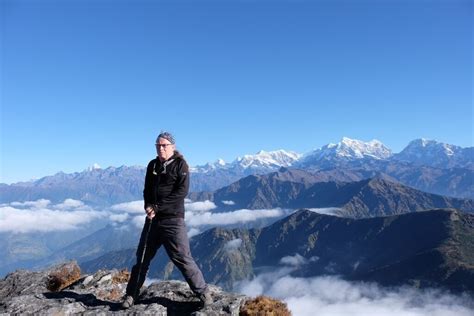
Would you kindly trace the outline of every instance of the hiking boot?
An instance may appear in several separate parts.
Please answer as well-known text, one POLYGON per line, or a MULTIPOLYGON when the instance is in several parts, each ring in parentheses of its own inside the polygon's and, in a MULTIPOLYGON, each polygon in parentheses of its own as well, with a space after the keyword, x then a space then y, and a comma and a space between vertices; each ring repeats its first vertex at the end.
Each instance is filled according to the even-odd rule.
POLYGON ((202 306, 205 307, 206 307, 212 304, 213 302, 213 298, 212 300, 211 294, 209 290, 206 290, 206 291, 202 293, 197 295, 198 299, 199 299, 202 306))
POLYGON ((121 308, 127 309, 134 305, 134 300, 133 296, 129 295, 127 295, 124 299, 121 306, 123 307, 121 308))

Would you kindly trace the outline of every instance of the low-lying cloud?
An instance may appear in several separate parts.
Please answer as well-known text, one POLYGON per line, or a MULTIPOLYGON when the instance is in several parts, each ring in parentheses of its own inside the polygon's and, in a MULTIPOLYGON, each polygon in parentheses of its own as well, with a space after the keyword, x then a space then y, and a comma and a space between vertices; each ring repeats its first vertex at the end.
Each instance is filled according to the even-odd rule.
POLYGON ((295 254, 294 256, 286 256, 280 259, 280 264, 297 267, 307 264, 307 263, 317 261, 319 258, 316 256, 314 256, 309 259, 307 259, 299 254, 295 254))
POLYGON ((113 222, 123 223, 124 222, 129 218, 129 215, 126 213, 122 213, 124 214, 113 214, 109 215, 109 219, 113 222))
MULTIPOLYGON (((218 207, 210 200, 194 202, 189 199, 185 199, 185 217, 188 230, 188 237, 194 236, 200 233, 204 230, 212 226, 223 226, 254 223, 260 220, 278 218, 289 214, 292 210, 272 209, 250 210, 244 209, 228 212, 213 212, 218 207)), ((111 215, 108 215, 110 220, 117 223, 129 223, 139 229, 143 228, 146 216, 144 210, 142 200, 138 200, 124 203, 116 204, 110 207, 111 215)))
POLYGON ((204 201, 194 202, 185 203, 185 207, 186 211, 191 212, 207 212, 211 210, 216 208, 216 205, 212 202, 208 200, 204 201))
MULTIPOLYGON (((111 211, 118 212, 122 212, 138 214, 145 214, 144 208, 144 204, 143 200, 138 200, 112 205, 110 208, 111 211)), ((185 210, 189 212, 197 213, 206 212, 216 208, 216 206, 213 202, 208 200, 204 201, 194 202, 188 199, 185 199, 185 210)))
POLYGON ((252 222, 260 219, 273 218, 279 217, 285 214, 282 209, 276 208, 278 209, 271 209, 267 210, 263 209, 259 210, 251 210, 245 209, 234 211, 222 213, 210 213, 212 212, 198 213, 188 212, 186 215, 186 223, 190 226, 215 225, 220 226, 225 225, 242 224, 252 222))
MULTIPOLYGON (((145 219, 145 214, 142 200, 116 204, 104 210, 98 211, 78 200, 67 199, 60 203, 54 204, 44 198, 36 201, 14 202, 7 204, 0 204, 0 232, 14 232, 18 233, 62 231, 75 229, 96 219, 102 218, 118 225, 125 225, 130 224, 138 229, 142 229, 145 219)), ((285 210, 280 208, 255 210, 243 209, 227 212, 215 212, 216 204, 209 200, 196 202, 185 199, 186 221, 189 238, 212 226, 248 225, 261 224, 290 214, 293 210, 285 210)), ((223 201, 230 206, 232 201, 223 201)))
POLYGON ((81 201, 72 199, 67 199, 62 203, 58 204, 54 206, 56 209, 65 210, 69 210, 86 209, 86 210, 90 208, 81 201))
POLYGON ((189 239, 190 238, 201 233, 202 232, 198 229, 193 227, 192 229, 191 227, 187 233, 189 239))
MULTIPOLYGON (((259 209, 257 210, 243 209, 225 212, 216 211, 217 207, 215 203, 210 200, 194 202, 189 199, 185 199, 185 218, 189 231, 188 233, 189 237, 196 235, 207 227, 212 226, 224 226, 259 223, 259 224, 271 222, 272 219, 277 219, 291 214, 294 210, 276 208, 274 209, 259 209)), ((145 214, 143 206, 143 200, 139 200, 112 205, 109 210, 114 213, 120 214, 124 213, 131 214, 131 223, 137 227, 142 229, 145 218, 145 214)), ((337 214, 338 208, 312 208, 311 211, 323 214, 333 215, 337 214)), ((130 218, 123 216, 110 216, 110 219, 116 222, 124 222, 130 218)), ((224 204, 231 205, 236 203, 230 201, 222 201, 224 204)))
POLYGON ((239 238, 228 241, 224 246, 224 250, 227 251, 233 251, 239 249, 242 244, 242 239, 239 238))
POLYGON ((9 204, 5 204, 1 206, 9 206, 7 205, 17 208, 31 208, 35 209, 48 207, 47 206, 52 203, 48 200, 44 199, 38 199, 40 200, 33 201, 17 202, 13 202, 9 204))
POLYGON ((106 214, 96 211, 79 201, 70 199, 66 200, 62 203, 54 205, 48 200, 43 199, 38 201, 16 202, 0 205, 0 232, 21 233, 63 231, 76 229, 81 226, 99 218, 103 218, 106 214))
POLYGON ((140 216, 134 216, 132 219, 132 224, 136 227, 141 229, 144 226, 145 222, 146 216, 142 215, 140 216))
POLYGON ((344 209, 339 208, 335 207, 331 207, 327 208, 308 208, 308 210, 319 214, 336 216, 340 216, 344 213, 344 209))
POLYGON ((143 200, 136 200, 138 201, 134 201, 123 203, 113 205, 109 208, 113 211, 118 212, 123 212, 135 214, 138 213, 145 214, 144 208, 144 204, 143 200))
MULTIPOLYGON (((189 199, 185 199, 185 213, 186 224, 188 228, 188 236, 191 237, 198 234, 204 230, 212 226, 226 226, 244 224, 252 224, 262 220, 270 220, 285 216, 293 211, 279 208, 254 210, 244 209, 227 212, 216 212, 217 205, 210 200, 194 202, 189 199)), ((142 228, 145 220, 145 214, 142 200, 138 200, 124 203, 116 204, 110 207, 111 212, 117 214, 129 214, 130 216, 125 216, 113 215, 109 216, 110 220, 120 223, 128 221, 137 228, 142 228)), ((231 201, 225 201, 230 203, 231 201)))
POLYGON ((420 316, 424 315, 437 316, 466 316, 474 314, 474 306, 467 296, 457 296, 433 289, 422 290, 408 287, 384 288, 374 283, 354 282, 349 282, 335 276, 326 276, 307 278, 300 278, 289 276, 293 269, 289 267, 283 267, 270 272, 260 274, 252 280, 238 283, 234 290, 250 296, 266 295, 284 300, 294 316, 311 316, 316 314, 320 316, 351 315, 358 316, 373 315, 396 316, 420 316))

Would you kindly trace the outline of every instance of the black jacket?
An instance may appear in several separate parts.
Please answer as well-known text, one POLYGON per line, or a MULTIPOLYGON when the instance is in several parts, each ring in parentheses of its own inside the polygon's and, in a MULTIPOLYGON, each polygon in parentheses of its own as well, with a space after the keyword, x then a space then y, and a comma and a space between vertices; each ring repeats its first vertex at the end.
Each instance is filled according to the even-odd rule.
POLYGON ((163 163, 157 158, 150 161, 147 168, 145 179, 144 191, 143 192, 144 196, 145 208, 150 205, 154 207, 156 217, 160 219, 165 218, 175 218, 177 217, 184 218, 184 199, 188 193, 189 187, 189 168, 183 156, 176 151, 173 156, 163 163))

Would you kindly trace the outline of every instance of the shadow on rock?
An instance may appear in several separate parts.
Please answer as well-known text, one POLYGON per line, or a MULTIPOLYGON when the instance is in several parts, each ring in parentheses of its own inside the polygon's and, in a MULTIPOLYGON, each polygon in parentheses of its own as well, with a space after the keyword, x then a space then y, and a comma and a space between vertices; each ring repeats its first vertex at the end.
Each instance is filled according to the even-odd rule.
POLYGON ((152 297, 154 298, 149 298, 141 300, 138 300, 136 304, 144 304, 149 305, 155 303, 166 307, 167 311, 167 315, 173 316, 174 315, 178 316, 179 315, 189 315, 202 309, 202 306, 200 302, 184 302, 176 301, 163 297, 152 297))
POLYGON ((91 294, 80 294, 70 291, 62 291, 60 292, 51 292, 43 293, 44 297, 48 299, 73 299, 74 301, 83 303, 86 306, 92 307, 103 306, 108 306, 111 311, 117 311, 121 310, 121 303, 113 302, 106 301, 98 299, 95 295, 91 294))
MULTIPOLYGON (((121 306, 121 302, 111 302, 99 299, 94 294, 80 294, 70 291, 63 291, 59 292, 51 292, 43 293, 43 296, 48 299, 70 299, 83 304, 88 307, 108 306, 110 311, 125 311, 121 306)), ((155 298, 140 299, 135 303, 135 307, 141 305, 159 304, 165 307, 167 311, 167 315, 189 315, 202 309, 202 306, 200 302, 181 302, 162 297, 153 297, 155 298)), ((133 311, 134 307, 133 307, 128 311, 133 311)))

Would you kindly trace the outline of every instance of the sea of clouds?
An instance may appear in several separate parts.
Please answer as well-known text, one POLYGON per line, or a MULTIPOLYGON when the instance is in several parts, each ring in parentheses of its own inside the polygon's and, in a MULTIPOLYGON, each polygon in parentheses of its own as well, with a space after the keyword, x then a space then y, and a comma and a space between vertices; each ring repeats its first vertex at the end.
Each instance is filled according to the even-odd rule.
MULTIPOLYGON (((118 225, 130 225, 136 229, 142 229, 145 219, 145 215, 143 207, 143 201, 139 200, 125 203, 116 204, 104 209, 96 209, 77 200, 67 199, 61 203, 55 204, 48 200, 41 199, 36 201, 14 202, 0 205, 0 232, 19 233, 50 232, 74 230, 99 220, 109 224, 118 225)), ((224 213, 217 212, 215 203, 208 201, 192 202, 186 199, 185 203, 186 215, 186 223, 190 237, 199 233, 212 226, 226 226, 251 224, 258 221, 278 219, 291 213, 293 211, 278 208, 254 210, 242 209, 224 213)), ((233 201, 225 201, 229 204, 233 201)))
POLYGON ((345 315, 358 316, 420 316, 424 315, 435 316, 463 316, 474 315, 474 305, 471 297, 460 295, 455 295, 436 289, 418 289, 406 286, 386 288, 374 283, 347 281, 337 276, 324 276, 305 278, 291 276, 291 272, 299 266, 307 263, 310 259, 305 259, 298 255, 281 258, 282 266, 269 268, 251 280, 241 281, 235 286, 234 291, 253 297, 260 295, 265 295, 284 300, 294 316, 341 316, 345 315))
MULTIPOLYGON (((195 202, 185 199, 185 211, 186 209, 185 219, 189 237, 196 235, 211 227, 220 226, 250 225, 257 222, 275 220, 290 214, 293 210, 277 208, 273 209, 263 209, 255 210, 243 209, 231 211, 223 213, 217 211, 217 206, 212 201, 203 201, 195 202)), ((123 203, 114 205, 109 209, 117 214, 128 214, 130 217, 130 222, 134 224, 137 228, 143 228, 145 217, 143 207, 143 201, 132 201, 134 202, 123 203)), ((231 201, 224 201, 228 204, 234 203, 231 201)))
POLYGON ((14 202, 7 204, 0 204, 0 232, 20 233, 64 231, 76 229, 95 220, 102 219, 108 215, 103 212, 95 210, 80 201, 71 199, 67 199, 63 202, 58 204, 53 204, 48 200, 41 199, 36 201, 18 202, 14 202))

